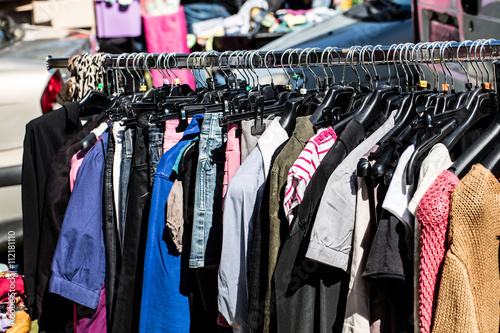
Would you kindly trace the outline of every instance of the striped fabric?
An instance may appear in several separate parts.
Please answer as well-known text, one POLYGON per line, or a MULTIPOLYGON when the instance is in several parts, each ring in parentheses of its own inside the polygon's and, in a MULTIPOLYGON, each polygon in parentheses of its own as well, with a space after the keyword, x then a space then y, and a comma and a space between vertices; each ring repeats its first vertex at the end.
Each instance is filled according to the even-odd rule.
POLYGON ((290 225, 294 217, 294 209, 301 203, 304 192, 312 176, 326 154, 333 145, 337 138, 337 136, 333 128, 329 127, 330 128, 321 129, 315 136, 310 139, 290 170, 287 177, 287 183, 285 191, 284 210, 290 225))

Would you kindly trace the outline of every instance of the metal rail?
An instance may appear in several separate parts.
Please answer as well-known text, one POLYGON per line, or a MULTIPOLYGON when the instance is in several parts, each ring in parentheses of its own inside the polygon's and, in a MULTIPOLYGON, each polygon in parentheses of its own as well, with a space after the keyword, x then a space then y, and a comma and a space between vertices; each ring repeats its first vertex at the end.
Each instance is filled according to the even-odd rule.
MULTIPOLYGON (((500 40, 487 40, 483 39, 474 41, 395 44, 390 46, 355 46, 348 48, 339 48, 331 47, 324 49, 315 48, 297 49, 290 49, 282 51, 228 51, 220 53, 215 51, 188 53, 167 53, 157 54, 143 53, 121 54, 107 54, 102 65, 109 68, 148 69, 188 69, 192 70, 205 68, 216 69, 247 69, 307 66, 315 67, 322 66, 370 65, 403 64, 407 65, 419 63, 436 64, 444 62, 492 61, 500 58, 500 40)), ((68 58, 53 58, 49 55, 46 60, 47 69, 68 68, 68 58)))

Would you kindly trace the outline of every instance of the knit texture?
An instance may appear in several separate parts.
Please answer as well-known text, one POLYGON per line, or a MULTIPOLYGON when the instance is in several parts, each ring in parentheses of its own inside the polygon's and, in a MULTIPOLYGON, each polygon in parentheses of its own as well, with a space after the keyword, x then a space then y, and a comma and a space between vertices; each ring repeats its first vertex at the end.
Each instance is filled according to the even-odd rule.
POLYGON ((424 194, 417 207, 417 219, 421 230, 420 241, 421 246, 420 257, 420 265, 418 274, 419 282, 419 325, 421 333, 430 333, 433 313, 433 308, 434 300, 437 295, 438 279, 445 255, 446 233, 448 225, 449 206, 452 192, 458 184, 460 180, 452 173, 445 169, 424 194))
POLYGON ((450 211, 450 222, 448 238, 449 249, 447 250, 439 292, 433 331, 434 333, 447 332, 478 332, 483 333, 498 332, 500 313, 499 242, 497 238, 500 234, 500 184, 491 172, 479 164, 475 164, 451 195, 450 211))

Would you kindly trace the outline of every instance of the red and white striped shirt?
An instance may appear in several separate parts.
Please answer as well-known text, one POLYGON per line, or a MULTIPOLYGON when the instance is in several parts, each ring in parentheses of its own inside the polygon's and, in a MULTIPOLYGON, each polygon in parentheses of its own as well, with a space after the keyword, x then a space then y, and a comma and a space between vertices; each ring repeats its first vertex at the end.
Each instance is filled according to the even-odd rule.
POLYGON ((294 210, 301 202, 306 188, 314 173, 324 157, 337 139, 337 136, 332 126, 321 130, 310 139, 301 153, 290 169, 287 178, 287 183, 285 191, 284 206, 284 210, 290 225, 294 217, 294 210))

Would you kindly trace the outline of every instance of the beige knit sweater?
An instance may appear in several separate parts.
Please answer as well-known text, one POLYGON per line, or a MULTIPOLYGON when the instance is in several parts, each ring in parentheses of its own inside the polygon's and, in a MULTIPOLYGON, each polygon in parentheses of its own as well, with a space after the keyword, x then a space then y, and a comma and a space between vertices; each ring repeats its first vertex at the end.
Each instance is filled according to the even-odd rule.
POLYGON ((464 332, 476 332, 480 333, 499 332, 500 304, 499 249, 500 242, 497 238, 500 234, 500 183, 491 172, 477 163, 455 189, 451 197, 448 241, 449 247, 446 254, 441 281, 438 294, 438 299, 434 325, 432 332, 437 333, 464 332))

